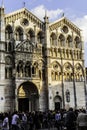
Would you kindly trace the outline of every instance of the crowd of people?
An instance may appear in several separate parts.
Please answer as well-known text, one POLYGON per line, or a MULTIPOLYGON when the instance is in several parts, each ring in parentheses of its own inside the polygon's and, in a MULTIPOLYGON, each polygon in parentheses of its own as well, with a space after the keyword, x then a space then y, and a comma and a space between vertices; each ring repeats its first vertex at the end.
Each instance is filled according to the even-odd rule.
POLYGON ((61 109, 62 110, 57 110, 53 111, 49 110, 45 112, 38 111, 28 112, 20 112, 16 111, 12 113, 8 112, 10 113, 0 113, 0 121, 2 122, 1 125, 1 129, 4 130, 38 130, 48 128, 48 129, 52 128, 56 128, 58 130, 87 130, 87 114, 85 109, 73 110, 73 108, 69 108, 69 110, 61 109))

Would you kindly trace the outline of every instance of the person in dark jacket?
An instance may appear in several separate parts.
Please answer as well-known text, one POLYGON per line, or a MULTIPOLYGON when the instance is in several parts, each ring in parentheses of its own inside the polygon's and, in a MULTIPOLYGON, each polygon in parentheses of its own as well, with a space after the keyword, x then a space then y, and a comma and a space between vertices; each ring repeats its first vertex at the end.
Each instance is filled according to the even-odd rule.
POLYGON ((67 129, 68 130, 76 130, 76 122, 75 124, 76 120, 76 116, 73 110, 73 108, 69 108, 69 112, 68 110, 65 120, 65 125, 67 129))

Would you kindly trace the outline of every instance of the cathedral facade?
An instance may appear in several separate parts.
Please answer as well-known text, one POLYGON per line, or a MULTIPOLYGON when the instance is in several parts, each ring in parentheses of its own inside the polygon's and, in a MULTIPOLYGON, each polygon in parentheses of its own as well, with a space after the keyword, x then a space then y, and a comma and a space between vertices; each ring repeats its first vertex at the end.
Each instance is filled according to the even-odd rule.
POLYGON ((46 15, 42 21, 28 10, 25 7, 21 9, 11 13, 5 15, 4 7, 1 7, 0 10, 0 112, 12 111, 16 110, 21 111, 35 111, 37 110, 44 111, 49 109, 52 110, 64 108, 68 109, 69 107, 78 108, 82 107, 86 108, 86 93, 84 77, 85 76, 84 71, 84 45, 81 34, 81 30, 68 19, 64 16, 58 20, 54 22, 50 23, 49 19, 46 15))

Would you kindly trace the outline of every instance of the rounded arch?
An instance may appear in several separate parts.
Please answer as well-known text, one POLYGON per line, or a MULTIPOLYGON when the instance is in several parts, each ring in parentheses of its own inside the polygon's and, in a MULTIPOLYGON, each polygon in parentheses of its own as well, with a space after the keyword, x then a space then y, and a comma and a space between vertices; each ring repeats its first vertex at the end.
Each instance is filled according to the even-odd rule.
POLYGON ((23 34, 23 28, 21 26, 17 26, 15 29, 15 33, 17 30, 20 34, 21 32, 21 30, 23 34))
POLYGON ((70 70, 68 69, 72 68, 73 70, 73 67, 71 63, 67 62, 63 65, 63 70, 66 69, 70 70))
POLYGON ((26 61, 24 69, 25 73, 25 77, 31 77, 31 62, 30 61, 26 61))
POLYGON ((58 61, 54 61, 51 63, 51 67, 55 69, 55 68, 58 69, 56 68, 60 69, 59 68, 61 69, 61 66, 59 62, 58 61))
POLYGON ((65 38, 63 34, 60 34, 59 37, 60 42, 61 41, 65 41, 65 38))
POLYGON ((84 79, 84 70, 81 64, 80 63, 76 63, 78 64, 75 64, 74 68, 75 74, 75 80, 78 81, 83 81, 84 79))
POLYGON ((10 33, 12 33, 13 32, 12 27, 9 23, 8 26, 7 24, 5 30, 9 32, 10 33))
POLYGON ((24 26, 28 26, 29 24, 29 22, 27 18, 22 18, 21 20, 20 18, 20 23, 24 26))
POLYGON ((33 61, 32 68, 32 76, 38 75, 39 72, 38 63, 36 60, 34 63, 33 61))
POLYGON ((67 38, 68 47, 72 47, 72 43, 73 39, 71 35, 68 35, 67 38))
POLYGON ((55 33, 53 31, 50 36, 50 41, 51 45, 57 45, 57 37, 55 33))
POLYGON ((21 83, 17 90, 18 100, 18 110, 21 111, 29 111, 29 112, 38 110, 38 106, 39 100, 38 102, 39 96, 39 94, 37 86, 32 82, 26 81, 27 82, 23 82, 22 85, 21 83))
POLYGON ((9 23, 7 26, 6 24, 5 32, 5 36, 6 40, 11 39, 12 39, 12 35, 13 31, 12 27, 9 23))
POLYGON ((55 61, 51 63, 51 68, 52 68, 51 72, 51 76, 52 80, 55 80, 60 81, 62 78, 62 74, 61 65, 56 61, 55 61))
POLYGON ((54 101, 59 101, 57 100, 61 101, 62 101, 62 100, 61 96, 57 95, 54 97, 54 101))
POLYGON ((19 62, 18 60, 17 69, 17 73, 18 77, 23 77, 23 73, 24 63, 21 59, 19 62))
POLYGON ((57 37, 55 33, 53 31, 50 36, 51 37, 54 39, 58 38, 57 37))
POLYGON ((58 39, 60 43, 59 42, 60 46, 65 46, 65 36, 62 34, 60 34, 58 39))
POLYGON ((7 79, 12 78, 13 74, 12 76, 13 72, 12 67, 12 57, 8 55, 8 56, 5 57, 5 78, 7 79))
POLYGON ((64 64, 63 67, 63 72, 64 80, 67 81, 72 81, 73 79, 73 75, 74 77, 73 72, 73 66, 68 62, 64 64))
POLYGON ((22 27, 21 26, 17 26, 15 29, 15 39, 18 41, 23 41, 23 34, 24 32, 22 27))
POLYGON ((18 88, 18 97, 21 97, 22 96, 30 98, 30 96, 33 96, 31 95, 36 94, 38 96, 39 95, 37 87, 33 82, 25 81, 27 82, 24 82, 21 84, 20 85, 18 88))
POLYGON ((27 39, 31 40, 30 41, 34 43, 35 41, 35 33, 33 29, 31 28, 30 27, 27 31, 27 35, 26 33, 27 37, 27 39))
POLYGON ((37 34, 37 39, 38 43, 43 44, 44 36, 44 32, 43 31, 39 31, 37 34))
POLYGON ((79 44, 81 44, 81 40, 79 36, 76 36, 74 40, 75 42, 75 47, 78 48, 82 45, 79 44))
POLYGON ((54 97, 54 106, 55 110, 60 110, 62 107, 62 100, 61 96, 57 95, 54 97))

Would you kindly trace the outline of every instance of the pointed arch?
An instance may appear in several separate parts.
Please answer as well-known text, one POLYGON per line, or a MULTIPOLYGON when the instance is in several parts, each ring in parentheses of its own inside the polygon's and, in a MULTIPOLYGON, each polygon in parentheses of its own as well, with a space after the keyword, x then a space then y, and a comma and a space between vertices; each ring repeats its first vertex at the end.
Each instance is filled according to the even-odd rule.
POLYGON ((22 27, 21 26, 17 26, 15 30, 15 39, 18 41, 23 41, 23 34, 24 32, 22 27))
POLYGON ((72 81, 73 79, 73 66, 68 62, 66 62, 63 66, 64 79, 64 81, 72 81))
POLYGON ((44 40, 44 32, 43 31, 39 31, 37 34, 37 42, 41 44, 43 44, 44 40))
POLYGON ((81 47, 81 40, 79 36, 76 36, 74 40, 75 44, 76 49, 77 48, 81 47))
POLYGON ((12 57, 8 55, 8 56, 5 57, 5 77, 6 79, 11 78, 12 78, 12 57))
POLYGON ((33 29, 31 28, 27 30, 27 39, 34 43, 35 43, 35 33, 33 29))
POLYGON ((75 80, 78 81, 83 81, 84 79, 84 70, 81 64, 80 63, 76 63, 78 64, 75 64, 74 68, 76 69, 74 69, 75 73, 75 80))
POLYGON ((25 77, 31 77, 31 62, 30 61, 26 61, 24 69, 25 71, 25 77))
POLYGON ((31 112, 36 111, 39 109, 37 104, 39 103, 39 99, 38 101, 39 97, 39 91, 37 86, 32 82, 27 81, 22 83, 21 83, 17 90, 18 102, 18 110, 22 112, 23 111, 27 111, 31 112))
POLYGON ((72 47, 72 46, 73 42, 72 44, 73 39, 71 35, 68 35, 67 40, 68 47, 72 47))
POLYGON ((24 64, 22 60, 21 60, 19 61, 18 62, 17 67, 17 71, 18 77, 23 77, 24 69, 24 64))
POLYGON ((55 61, 51 63, 51 68, 52 68, 51 72, 51 76, 52 80, 59 80, 59 82, 62 78, 62 73, 61 64, 60 66, 59 62, 55 61))
POLYGON ((65 46, 65 36, 62 34, 60 34, 58 39, 60 46, 65 46))
POLYGON ((5 36, 6 40, 12 39, 13 30, 11 25, 9 23, 7 26, 6 24, 5 32, 5 36))
POLYGON ((56 46, 57 44, 57 37, 55 33, 53 31, 50 36, 50 41, 51 45, 52 45, 56 46))
POLYGON ((36 60, 32 65, 32 76, 34 77, 38 75, 39 74, 38 63, 36 60))

